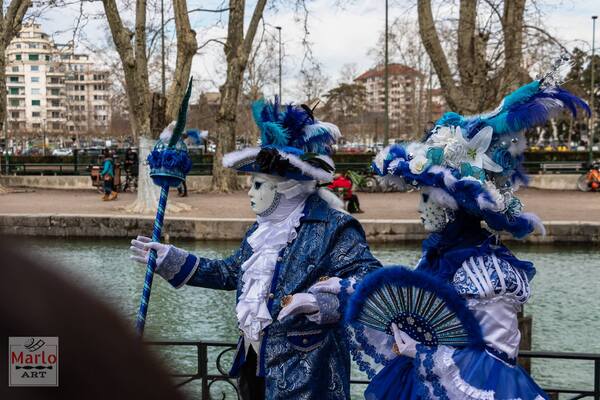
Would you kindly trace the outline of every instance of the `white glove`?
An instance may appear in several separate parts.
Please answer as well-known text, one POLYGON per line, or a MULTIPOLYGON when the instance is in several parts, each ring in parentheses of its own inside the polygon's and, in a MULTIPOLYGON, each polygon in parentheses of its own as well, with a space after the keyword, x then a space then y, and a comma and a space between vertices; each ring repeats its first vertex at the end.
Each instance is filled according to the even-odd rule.
POLYGON ((341 278, 337 277, 332 277, 326 280, 317 282, 317 283, 310 287, 309 292, 312 293, 325 293, 338 294, 341 289, 341 278))
POLYGON ((392 349, 396 354, 410 357, 415 358, 417 351, 415 346, 419 343, 408 335, 404 331, 400 330, 396 324, 392 324, 392 328, 394 336, 395 343, 395 347, 397 347, 397 352, 396 349, 392 349))
POLYGON ((292 296, 290 301, 284 306, 278 315, 277 321, 280 321, 288 316, 302 314, 310 314, 315 313, 319 311, 319 307, 315 296, 309 293, 297 293, 292 296))
POLYGON ((153 242, 152 239, 144 236, 137 236, 137 238, 132 240, 130 249, 131 253, 130 258, 142 264, 146 265, 150 254, 150 249, 156 249, 157 255, 156 265, 158 269, 164 261, 172 245, 165 245, 157 242, 153 242))

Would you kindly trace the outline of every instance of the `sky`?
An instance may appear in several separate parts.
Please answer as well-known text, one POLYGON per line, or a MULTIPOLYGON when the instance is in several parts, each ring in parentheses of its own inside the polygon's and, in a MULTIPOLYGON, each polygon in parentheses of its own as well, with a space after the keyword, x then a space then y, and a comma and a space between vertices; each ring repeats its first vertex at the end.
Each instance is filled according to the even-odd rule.
MULTIPOLYGON (((340 71, 345 64, 355 64, 359 73, 368 69, 374 65, 374 60, 368 54, 369 50, 378 46, 378 40, 384 28, 385 14, 385 2, 381 0, 354 1, 326 0, 306 0, 310 14, 309 19, 309 37, 315 59, 321 64, 325 75, 329 77, 329 87, 334 86, 340 79, 340 71), (343 7, 337 5, 341 2, 345 3, 343 7)), ((548 29, 555 37, 565 41, 570 48, 577 45, 586 49, 591 48, 592 25, 591 16, 600 14, 600 1, 580 0, 538 0, 548 29)), ((264 18, 266 35, 276 35, 275 26, 282 26, 282 40, 285 56, 283 66, 283 99, 297 96, 297 81, 304 54, 302 39, 304 35, 303 23, 297 19, 299 15, 292 7, 280 5, 277 10, 267 9, 264 18)), ((192 72, 204 91, 215 91, 222 81, 225 69, 221 45, 213 42, 204 47, 194 60, 192 72)), ((55 35, 56 42, 65 42, 71 39, 79 11, 78 7, 71 7, 67 9, 53 10, 45 14, 40 21, 45 31, 55 35)), ((100 3, 85 3, 87 13, 97 17, 86 21, 80 32, 82 38, 79 47, 84 50, 106 41, 106 23, 103 17, 100 3)), ((212 38, 224 38, 226 31, 226 14, 194 13, 191 17, 192 28, 196 30, 199 45, 212 38)), ((390 22, 399 16, 416 19, 416 2, 405 0, 390 0, 389 16, 390 22)), ((221 1, 188 0, 188 8, 219 8, 221 1)), ((254 1, 248 1, 246 19, 249 20, 254 1)), ((275 84, 267 88, 267 95, 274 94, 277 89, 275 84)), ((600 41, 600 25, 596 30, 600 41)), ((281 0, 280 3, 293 3, 288 0, 281 0)), ((149 18, 158 18, 154 13, 149 18)))

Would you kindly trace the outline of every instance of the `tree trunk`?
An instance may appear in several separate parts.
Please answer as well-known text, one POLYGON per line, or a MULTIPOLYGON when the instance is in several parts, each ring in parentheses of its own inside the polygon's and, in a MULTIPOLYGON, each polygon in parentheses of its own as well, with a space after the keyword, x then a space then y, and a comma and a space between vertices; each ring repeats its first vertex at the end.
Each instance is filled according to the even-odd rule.
MULTIPOLYGON (((4 15, 4 7, 0 7, 0 134, 4 134, 9 127, 5 126, 7 118, 7 100, 6 77, 6 47, 16 35, 21 28, 22 22, 25 15, 32 4, 31 0, 12 0, 9 4, 4 15)), ((0 185, 0 193, 8 193, 10 190, 0 185)), ((8 139, 4 145, 8 153, 8 139)))
POLYGON ((196 53, 198 47, 196 37, 196 32, 191 29, 186 0, 173 0, 174 11, 177 39, 177 51, 176 66, 174 73, 173 80, 167 97, 166 114, 168 121, 176 120, 180 105, 188 86, 190 75, 193 57, 196 53))
POLYGON ((216 191, 227 192, 238 189, 237 179, 235 171, 227 169, 222 166, 223 155, 235 150, 237 110, 243 77, 248 61, 254 38, 266 4, 266 0, 258 0, 245 36, 243 31, 245 0, 229 0, 229 8, 228 33, 225 48, 227 63, 227 71, 226 80, 220 89, 221 96, 220 103, 216 118, 218 142, 213 164, 213 170, 212 189, 216 191))

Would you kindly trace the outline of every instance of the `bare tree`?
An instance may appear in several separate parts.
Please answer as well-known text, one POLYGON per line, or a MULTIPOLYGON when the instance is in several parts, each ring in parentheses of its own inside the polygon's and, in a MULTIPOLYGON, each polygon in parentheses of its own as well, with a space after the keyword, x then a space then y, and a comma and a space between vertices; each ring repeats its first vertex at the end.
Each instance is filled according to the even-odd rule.
MULTIPOLYGON (((6 128, 5 124, 7 111, 6 67, 6 48, 19 31, 26 13, 32 4, 31 0, 11 0, 4 14, 4 5, 0 9, 0 98, 0 132, 4 132, 6 128)), ((6 191, 0 184, 0 193, 6 191)), ((5 143, 6 151, 9 144, 5 143)))
POLYGON ((299 76, 297 89, 303 102, 310 103, 318 99, 325 94, 329 79, 324 72, 321 64, 313 60, 310 64, 301 68, 299 76))
POLYGON ((235 150, 237 112, 239 99, 242 88, 243 79, 254 40, 267 0, 258 0, 254 8, 246 33, 244 33, 245 0, 229 0, 229 14, 227 39, 224 47, 227 63, 227 70, 225 82, 220 88, 221 97, 216 119, 218 140, 213 165, 213 175, 212 186, 213 190, 227 192, 238 188, 236 173, 224 168, 222 164, 223 154, 235 150))
POLYGON ((144 161, 153 143, 153 139, 160 131, 166 122, 175 119, 177 111, 177 105, 181 102, 189 77, 192 59, 197 47, 195 35, 190 26, 186 0, 173 0, 175 27, 177 38, 177 59, 167 101, 151 93, 148 66, 147 0, 135 0, 135 23, 132 31, 124 24, 115 0, 102 0, 114 44, 122 64, 126 92, 129 102, 129 113, 132 127, 139 139, 140 176, 137 200, 127 209, 133 212, 145 213, 154 210, 157 204, 158 192, 149 179, 144 161))

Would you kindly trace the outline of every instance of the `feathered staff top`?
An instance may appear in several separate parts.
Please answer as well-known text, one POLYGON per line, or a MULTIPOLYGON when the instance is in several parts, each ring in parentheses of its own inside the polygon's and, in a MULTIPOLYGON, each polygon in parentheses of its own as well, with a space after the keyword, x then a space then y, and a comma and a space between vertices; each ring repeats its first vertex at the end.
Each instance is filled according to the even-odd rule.
POLYGON ((274 102, 260 100, 251 105, 254 119, 260 131, 260 147, 252 147, 226 154, 223 160, 224 166, 247 172, 259 172, 299 180, 312 180, 327 181, 331 180, 335 166, 330 156, 332 152, 332 145, 338 140, 341 135, 337 126, 327 122, 320 121, 314 117, 312 110, 306 105, 299 106, 291 104, 281 106, 276 97, 274 102))
POLYGON ((536 215, 522 212, 523 206, 519 199, 514 195, 519 183, 526 183, 526 176, 522 167, 523 155, 526 145, 523 131, 544 124, 564 110, 570 111, 575 118, 579 108, 590 114, 590 109, 584 101, 557 85, 548 85, 542 80, 537 80, 521 87, 504 98, 499 107, 490 113, 471 116, 463 116, 453 112, 446 113, 437 122, 424 141, 398 144, 387 147, 374 159, 373 167, 378 174, 399 177, 416 186, 429 187, 431 198, 442 206, 455 210, 461 209, 484 220, 491 229, 499 231, 507 231, 517 238, 525 237, 537 227, 544 229, 536 215))

